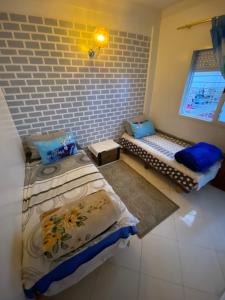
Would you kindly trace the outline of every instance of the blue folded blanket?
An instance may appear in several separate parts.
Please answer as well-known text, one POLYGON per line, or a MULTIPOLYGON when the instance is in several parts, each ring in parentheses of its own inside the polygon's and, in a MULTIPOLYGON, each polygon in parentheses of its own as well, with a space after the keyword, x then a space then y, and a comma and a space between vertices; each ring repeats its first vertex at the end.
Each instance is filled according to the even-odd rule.
POLYGON ((217 147, 213 145, 204 142, 200 142, 200 143, 193 145, 195 146, 188 147, 176 153, 175 156, 176 161, 183 164, 190 169, 196 172, 204 172, 208 170, 212 165, 221 159, 223 155, 221 150, 217 147))

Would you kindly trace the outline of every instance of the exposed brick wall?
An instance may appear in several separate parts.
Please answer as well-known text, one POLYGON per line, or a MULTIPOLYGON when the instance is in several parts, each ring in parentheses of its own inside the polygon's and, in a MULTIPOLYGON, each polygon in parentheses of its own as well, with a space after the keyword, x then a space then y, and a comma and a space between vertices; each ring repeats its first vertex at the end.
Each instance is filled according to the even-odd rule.
POLYGON ((109 138, 117 138, 122 131, 122 121, 143 111, 144 99, 146 84, 150 37, 121 31, 110 30, 110 42, 107 48, 101 50, 99 56, 94 59, 90 59, 87 54, 88 48, 93 45, 93 32, 95 28, 86 24, 78 24, 60 20, 14 14, 0 13, 0 86, 4 89, 7 101, 18 131, 21 136, 42 132, 48 132, 64 128, 75 132, 79 142, 83 145, 109 138))

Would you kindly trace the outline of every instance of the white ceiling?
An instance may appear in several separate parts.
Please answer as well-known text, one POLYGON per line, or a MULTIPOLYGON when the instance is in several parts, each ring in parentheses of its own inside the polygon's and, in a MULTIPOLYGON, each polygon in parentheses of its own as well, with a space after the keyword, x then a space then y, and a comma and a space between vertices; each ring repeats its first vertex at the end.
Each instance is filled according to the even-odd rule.
POLYGON ((181 0, 133 0, 133 2, 139 3, 143 3, 151 6, 156 8, 163 9, 175 3, 183 1, 181 0))
MULTIPOLYGON (((115 6, 119 5, 120 6, 125 6, 130 3, 132 3, 138 5, 146 5, 150 7, 162 10, 176 3, 184 1, 185 0, 113 0, 112 2, 115 6)), ((110 0, 60 0, 62 1, 70 3, 77 5, 81 7, 87 7, 85 6, 96 8, 96 7, 100 7, 104 4, 108 4, 110 0)), ((54 2, 56 0, 48 0, 48 2, 50 1, 54 2)), ((13 1, 17 1, 15 0, 10 0, 13 1)), ((40 0, 38 1, 42 1, 44 0, 40 0)))

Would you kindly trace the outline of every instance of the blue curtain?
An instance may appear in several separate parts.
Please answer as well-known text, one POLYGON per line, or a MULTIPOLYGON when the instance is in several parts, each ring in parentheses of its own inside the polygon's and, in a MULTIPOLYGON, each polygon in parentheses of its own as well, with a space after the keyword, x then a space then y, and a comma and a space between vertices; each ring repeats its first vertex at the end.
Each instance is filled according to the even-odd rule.
POLYGON ((212 18, 212 25, 211 34, 214 51, 215 55, 222 74, 225 79, 225 15, 221 16, 212 18))

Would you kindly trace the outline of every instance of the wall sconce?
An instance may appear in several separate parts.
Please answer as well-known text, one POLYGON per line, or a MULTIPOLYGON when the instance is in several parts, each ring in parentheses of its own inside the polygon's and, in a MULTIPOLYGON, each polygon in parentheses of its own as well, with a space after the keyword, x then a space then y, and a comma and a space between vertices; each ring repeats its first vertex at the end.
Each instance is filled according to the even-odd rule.
POLYGON ((95 32, 94 33, 94 38, 95 48, 93 48, 89 49, 88 54, 90 58, 94 58, 97 54, 99 54, 100 49, 106 47, 109 41, 109 35, 108 31, 104 28, 100 27, 102 28, 96 28, 95 32))

